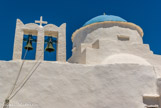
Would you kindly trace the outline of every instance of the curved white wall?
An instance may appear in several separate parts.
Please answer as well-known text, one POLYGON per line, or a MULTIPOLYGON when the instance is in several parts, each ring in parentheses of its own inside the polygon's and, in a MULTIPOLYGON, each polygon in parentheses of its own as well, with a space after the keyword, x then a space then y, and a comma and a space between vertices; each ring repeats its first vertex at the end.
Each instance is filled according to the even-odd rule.
POLYGON ((143 33, 141 28, 136 25, 132 23, 124 22, 110 22, 106 21, 108 22, 102 22, 93 24, 83 27, 75 32, 72 37, 73 41, 73 47, 79 47, 81 43, 91 43, 98 39, 107 39, 116 41, 118 35, 123 35, 128 36, 130 37, 130 41, 134 43, 142 44, 142 37, 143 33))
POLYGON ((149 66, 152 64, 149 63, 144 59, 138 56, 132 55, 133 54, 119 53, 121 54, 116 54, 108 57, 100 64, 128 64, 126 63, 130 64, 134 64, 145 65, 149 66))

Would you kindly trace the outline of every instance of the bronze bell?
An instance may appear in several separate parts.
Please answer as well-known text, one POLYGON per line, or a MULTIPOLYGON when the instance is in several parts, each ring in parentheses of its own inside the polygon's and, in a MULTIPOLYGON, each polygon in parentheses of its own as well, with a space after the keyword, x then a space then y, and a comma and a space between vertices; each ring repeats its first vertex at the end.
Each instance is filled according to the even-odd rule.
POLYGON ((47 48, 46 46, 45 51, 51 52, 55 51, 54 46, 53 48, 53 43, 52 42, 48 42, 47 44, 47 48))
POLYGON ((26 44, 25 49, 29 51, 29 50, 33 50, 32 43, 32 36, 30 34, 29 37, 27 41, 27 46, 26 44))

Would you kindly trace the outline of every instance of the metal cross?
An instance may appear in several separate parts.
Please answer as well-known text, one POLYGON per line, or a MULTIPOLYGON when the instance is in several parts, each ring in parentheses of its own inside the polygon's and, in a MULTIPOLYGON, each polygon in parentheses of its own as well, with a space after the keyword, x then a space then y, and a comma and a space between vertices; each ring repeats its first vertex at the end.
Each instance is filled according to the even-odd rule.
POLYGON ((35 23, 40 23, 40 27, 43 27, 42 24, 47 24, 48 22, 47 21, 43 21, 43 19, 41 15, 40 20, 41 21, 35 20, 35 23))

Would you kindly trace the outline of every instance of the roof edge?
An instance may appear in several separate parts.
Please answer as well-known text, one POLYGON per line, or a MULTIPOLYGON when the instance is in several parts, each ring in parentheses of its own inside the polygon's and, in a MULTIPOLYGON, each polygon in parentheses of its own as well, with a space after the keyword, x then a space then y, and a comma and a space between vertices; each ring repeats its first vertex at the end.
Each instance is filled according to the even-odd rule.
POLYGON ((99 22, 110 21, 117 21, 128 22, 126 20, 118 16, 112 15, 100 15, 98 16, 97 16, 87 21, 83 26, 84 26, 95 23, 99 22))
POLYGON ((103 22, 99 22, 87 25, 82 27, 78 29, 73 33, 71 39, 73 43, 74 38, 77 33, 78 32, 85 29, 89 27, 91 27, 98 24, 113 24, 111 23, 116 24, 121 24, 123 28, 123 26, 129 27, 127 26, 131 27, 130 26, 134 28, 132 29, 136 29, 141 36, 143 37, 144 33, 141 27, 133 23, 129 22, 115 21, 105 21, 103 22))

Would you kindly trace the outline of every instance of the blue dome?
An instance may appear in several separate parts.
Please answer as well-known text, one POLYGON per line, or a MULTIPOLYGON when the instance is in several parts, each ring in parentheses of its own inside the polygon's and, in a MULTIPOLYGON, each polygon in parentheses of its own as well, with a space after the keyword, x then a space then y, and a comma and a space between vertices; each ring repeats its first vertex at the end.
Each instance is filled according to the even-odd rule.
POLYGON ((82 26, 84 26, 95 23, 99 22, 110 21, 116 21, 127 22, 127 21, 120 17, 112 15, 101 15, 96 17, 95 17, 88 21, 82 26))

